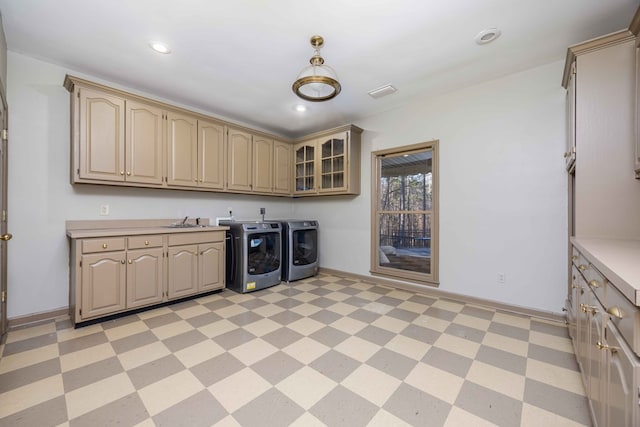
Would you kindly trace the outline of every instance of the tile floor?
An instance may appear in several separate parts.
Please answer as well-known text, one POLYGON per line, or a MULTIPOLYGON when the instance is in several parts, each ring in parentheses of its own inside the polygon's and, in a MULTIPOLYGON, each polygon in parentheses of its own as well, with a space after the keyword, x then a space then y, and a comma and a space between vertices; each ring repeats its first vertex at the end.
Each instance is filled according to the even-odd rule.
POLYGON ((0 426, 8 426, 323 426, 590 426, 586 399, 565 325, 327 275, 320 276, 243 295, 227 291, 77 329, 71 328, 68 320, 54 321, 10 332, 0 354, 0 426))

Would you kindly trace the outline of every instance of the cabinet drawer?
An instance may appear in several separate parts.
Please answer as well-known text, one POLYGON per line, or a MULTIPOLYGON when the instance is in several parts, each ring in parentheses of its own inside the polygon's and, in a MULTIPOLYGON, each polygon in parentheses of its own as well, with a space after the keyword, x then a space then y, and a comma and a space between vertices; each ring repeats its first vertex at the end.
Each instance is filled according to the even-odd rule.
POLYGON ((578 249, 574 246, 572 248, 572 252, 571 261, 573 264, 577 266, 580 265, 581 257, 581 255, 578 249))
POLYGON ((606 311, 610 316, 611 320, 636 355, 640 356, 640 310, 634 305, 612 285, 608 284, 606 311))
POLYGON ((128 249, 139 249, 155 247, 161 247, 163 244, 163 239, 162 235, 148 235, 144 236, 133 236, 128 238, 128 249))
POLYGON ((589 288, 593 290, 600 302, 606 305, 607 289, 610 285, 608 284, 606 279, 591 263, 587 264, 587 268, 582 271, 582 273, 589 288))
POLYGON ((213 242, 219 242, 224 241, 225 233, 224 231, 214 231, 210 232, 205 232, 183 233, 170 234, 168 237, 168 246, 184 245, 204 243, 213 242))
POLYGON ((114 251, 121 250, 125 249, 125 237, 115 237, 113 238, 106 238, 84 239, 82 242, 82 253, 93 253, 114 251))

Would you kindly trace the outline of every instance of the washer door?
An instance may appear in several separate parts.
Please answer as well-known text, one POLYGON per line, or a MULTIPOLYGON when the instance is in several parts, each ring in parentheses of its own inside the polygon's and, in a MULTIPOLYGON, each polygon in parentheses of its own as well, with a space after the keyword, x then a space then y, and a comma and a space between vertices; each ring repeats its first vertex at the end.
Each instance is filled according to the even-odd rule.
POLYGON ((294 230, 292 233, 291 252, 293 265, 298 266, 308 265, 317 261, 318 257, 317 229, 304 229, 300 230, 294 230))
POLYGON ((246 235, 247 269, 248 274, 253 275, 268 273, 280 269, 280 232, 256 232, 246 235))

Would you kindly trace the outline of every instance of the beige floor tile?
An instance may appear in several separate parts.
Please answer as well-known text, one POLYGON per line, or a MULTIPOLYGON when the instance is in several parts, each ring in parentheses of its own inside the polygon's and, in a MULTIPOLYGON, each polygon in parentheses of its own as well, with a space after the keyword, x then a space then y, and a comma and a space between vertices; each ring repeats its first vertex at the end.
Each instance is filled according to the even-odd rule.
POLYGON ((448 311, 455 312, 460 312, 464 306, 464 304, 451 301, 452 300, 445 300, 439 299, 431 305, 433 306, 431 307, 435 307, 443 309, 448 311))
POLYGON ((264 318, 252 323, 245 325, 243 328, 254 335, 260 337, 280 328, 282 325, 267 318, 264 318))
POLYGON ((146 420, 140 423, 135 425, 134 427, 156 427, 156 425, 152 418, 147 418, 146 420))
POLYGON ((460 313, 454 318, 453 323, 459 324, 484 331, 487 331, 491 323, 491 321, 473 316, 471 316, 460 313))
POLYGON ((506 313, 497 311, 494 315, 492 320, 501 323, 516 327, 519 327, 525 329, 530 329, 531 323, 531 319, 527 317, 523 317, 519 315, 513 315, 506 313))
MULTIPOLYGON (((445 422, 444 427, 460 427, 464 426, 475 427, 494 427, 497 425, 482 418, 476 416, 458 407, 453 407, 450 412, 445 422)), ((537 425, 537 427, 543 426, 556 427, 556 424, 546 424, 542 423, 537 425)))
POLYGON ((415 293, 404 291, 403 290, 393 289, 386 296, 394 298, 403 300, 407 300, 413 296, 415 295, 415 293))
POLYGON ((433 346, 447 350, 469 358, 474 359, 479 349, 480 344, 455 336, 447 334, 443 334, 434 342, 433 346))
POLYGON ((392 310, 393 310, 394 307, 384 304, 373 301, 367 304, 363 307, 362 306, 363 309, 374 313, 381 314, 385 314, 392 310))
POLYGON ((303 335, 307 336, 312 334, 320 329, 324 328, 326 325, 310 318, 302 317, 304 318, 299 319, 294 322, 290 323, 287 327, 303 335))
POLYGON ((243 427, 230 415, 229 415, 216 423, 214 426, 217 427, 243 427))
POLYGON ((224 318, 228 318, 248 311, 247 309, 240 305, 229 305, 229 306, 218 309, 214 312, 218 315, 224 318))
POLYGON ((195 317, 199 315, 210 313, 210 310, 203 306, 204 305, 198 305, 194 306, 181 310, 175 311, 176 314, 183 319, 189 319, 195 317))
POLYGON ((403 355, 416 360, 420 360, 427 352, 431 347, 430 345, 401 335, 397 335, 388 342, 384 347, 403 355))
POLYGON ((408 322, 388 316, 381 316, 372 323, 372 325, 389 331, 394 333, 398 333, 406 328, 409 324, 408 322))
POLYGON ((412 427, 411 425, 398 418, 385 410, 381 409, 376 414, 367 425, 367 427, 412 427))
POLYGON ((291 297, 294 299, 303 302, 307 303, 318 298, 318 295, 306 292, 302 292, 291 297))
POLYGON ((102 324, 95 324, 76 329, 71 328, 62 330, 57 333, 58 342, 62 342, 94 334, 103 331, 102 324))
POLYGON ((451 322, 437 318, 426 315, 419 315, 412 323, 417 325, 441 332, 443 332, 450 326, 451 322))
POLYGON ((365 328, 367 324, 361 321, 347 317, 344 317, 337 320, 330 325, 332 327, 348 334, 354 334, 365 328))
POLYGON ((337 291, 335 291, 325 295, 325 297, 334 301, 336 301, 340 302, 351 297, 350 295, 337 291))
POLYGON ((379 406, 383 406, 386 401, 395 391, 401 383, 401 381, 370 366, 363 364, 342 381, 341 384, 362 397, 379 406))
POLYGON ((584 427, 583 424, 568 419, 535 406, 523 402, 521 422, 521 427, 536 427, 543 426, 566 427, 584 427))
POLYGON ((325 424, 309 413, 306 412, 297 419, 292 423, 291 423, 289 427, 326 427, 326 424, 325 424))
MULTIPOLYGON (((374 301, 380 298, 381 296, 380 294, 373 292, 368 291, 364 290, 366 291, 361 292, 356 296, 359 298, 364 299, 370 301, 374 301)), ((367 285, 367 289, 369 288, 367 285)))
POLYGON ((54 334, 56 333, 56 329, 55 322, 49 322, 44 324, 36 326, 31 327, 27 327, 23 329, 12 329, 10 334, 7 334, 6 340, 5 344, 9 344, 15 342, 24 340, 30 338, 53 333, 54 334))
POLYGON ((463 378, 457 376, 429 365, 422 363, 418 363, 405 379, 405 382, 420 390, 421 390, 446 402, 452 404, 454 403, 464 382, 463 378))
POLYGON ((218 321, 202 327, 198 328, 199 331, 209 338, 215 337, 238 328, 238 326, 226 319, 222 319, 218 321))
POLYGON ((73 419, 125 396, 135 391, 134 387, 126 373, 123 372, 72 391, 65 395, 69 418, 73 419))
POLYGON ((534 331, 531 331, 529 339, 530 343, 539 345, 570 353, 574 351, 570 339, 553 335, 551 335, 534 331))
POLYGON ((357 310, 358 308, 352 305, 340 302, 338 303, 333 305, 328 308, 330 310, 336 313, 340 314, 344 316, 348 315, 353 312, 357 310))
POLYGON ((172 309, 168 307, 161 307, 156 309, 145 311, 138 313, 138 317, 143 320, 146 320, 155 317, 167 314, 169 314, 174 313, 172 309))
POLYGON ((361 362, 364 362, 381 349, 381 346, 372 343, 359 337, 351 336, 333 348, 336 350, 351 357, 352 358, 361 362))
POLYGON ((297 290, 301 290, 307 292, 316 289, 316 286, 306 283, 302 281, 297 281, 299 282, 296 282, 295 286, 297 290))
POLYGON ((148 344, 118 355, 120 361, 125 370, 129 370, 166 356, 172 353, 162 342, 153 342, 155 343, 148 344))
POLYGON ((9 391, 0 395, 0 419, 7 416, 54 398, 58 396, 64 395, 64 387, 61 375, 55 375, 33 383, 9 391))
POLYGON ((337 383, 326 377, 314 369, 305 366, 279 383, 276 387, 279 390, 307 411, 310 408, 333 389, 337 383))
POLYGON ((246 368, 212 385, 208 389, 227 411, 231 413, 243 406, 263 393, 272 386, 259 375, 249 368, 246 368))
POLYGON ((525 383, 525 377, 496 367, 479 361, 474 361, 466 377, 466 379, 474 382, 485 387, 518 400, 522 400, 524 395, 525 383))
POLYGON ((580 376, 574 371, 557 366, 532 359, 528 359, 526 373, 527 377, 553 386, 565 390, 582 395, 586 394, 580 376))
POLYGON ((294 312, 303 316, 309 316, 321 310, 322 310, 322 308, 315 305, 304 303, 290 309, 290 311, 294 312))
POLYGON ((113 341, 140 333, 149 330, 148 326, 142 321, 138 321, 131 323, 126 324, 117 327, 105 330, 105 333, 110 341, 113 341))
POLYGON ((286 296, 278 293, 270 293, 272 294, 262 295, 260 299, 266 302, 272 303, 272 304, 287 298, 286 296))
POLYGON ((236 347, 228 351, 234 356, 246 365, 248 366, 265 358, 278 351, 278 349, 264 340, 258 338, 236 347))
POLYGON ((206 340, 191 346, 183 349, 174 353, 175 356, 182 362, 185 367, 190 368, 225 352, 224 349, 212 340, 206 340))
POLYGON ((69 421, 65 422, 56 426, 57 427, 70 427, 70 423, 68 422, 69 421))
POLYGON ((252 312, 264 317, 269 317, 282 312, 286 310, 285 309, 281 307, 274 304, 267 304, 260 307, 256 308, 252 310, 252 312))
POLYGON ((482 344, 521 356, 527 357, 529 346, 528 342, 508 337, 490 332, 488 332, 483 339, 482 344))
POLYGON ((181 321, 173 322, 153 329, 152 331, 158 338, 162 340, 190 331, 194 329, 192 325, 182 319, 181 321))
POLYGON ((322 355, 327 352, 330 348, 318 342, 307 337, 304 337, 283 349, 282 351, 304 364, 308 364, 322 355))
POLYGON ((28 366, 58 357, 59 353, 58 344, 52 344, 34 349, 13 354, 0 358, 0 375, 10 371, 28 366))
POLYGON ((345 286, 334 283, 327 283, 329 284, 323 285, 323 288, 334 291, 339 291, 345 288, 345 286))
POLYGON ((417 303, 410 301, 405 301, 398 305, 398 308, 412 312, 420 314, 424 312, 427 308, 425 305, 417 303))
POLYGON ((255 296, 250 293, 235 293, 231 295, 226 297, 227 300, 237 304, 249 301, 255 299, 255 296))
POLYGON ((139 390, 138 394, 151 416, 155 415, 175 404, 195 394, 204 389, 202 384, 191 372, 184 370, 145 387, 139 390))
POLYGON ((224 299, 221 293, 216 293, 214 294, 213 294, 201 297, 198 297, 197 302, 202 305, 203 305, 216 301, 223 299, 224 299))
POLYGON ((65 372, 103 360, 104 360, 115 355, 115 352, 110 343, 105 343, 60 356, 61 370, 65 372))

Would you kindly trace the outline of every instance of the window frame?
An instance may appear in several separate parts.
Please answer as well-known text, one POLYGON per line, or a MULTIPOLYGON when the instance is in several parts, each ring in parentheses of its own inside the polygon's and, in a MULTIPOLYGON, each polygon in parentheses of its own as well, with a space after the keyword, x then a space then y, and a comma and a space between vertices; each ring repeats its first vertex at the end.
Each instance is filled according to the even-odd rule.
POLYGON ((374 151, 371 154, 371 243, 370 274, 385 277, 390 279, 407 281, 419 284, 437 287, 439 282, 439 150, 439 139, 415 144, 374 151), (431 269, 429 274, 381 266, 379 261, 380 234, 379 236, 380 201, 381 159, 388 156, 400 156, 426 150, 432 150, 432 199, 431 222, 431 269))

